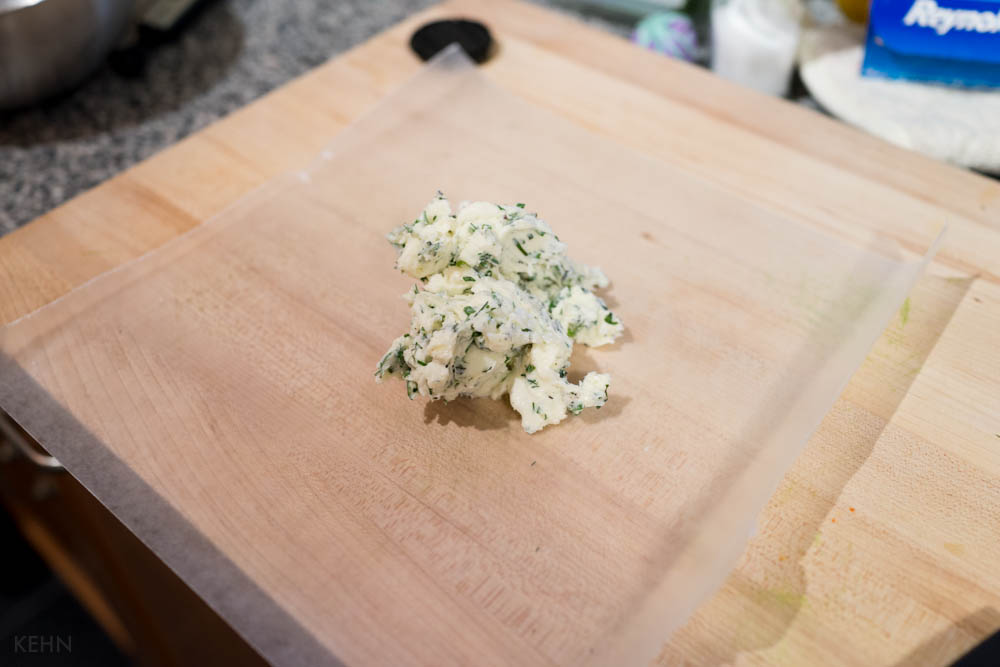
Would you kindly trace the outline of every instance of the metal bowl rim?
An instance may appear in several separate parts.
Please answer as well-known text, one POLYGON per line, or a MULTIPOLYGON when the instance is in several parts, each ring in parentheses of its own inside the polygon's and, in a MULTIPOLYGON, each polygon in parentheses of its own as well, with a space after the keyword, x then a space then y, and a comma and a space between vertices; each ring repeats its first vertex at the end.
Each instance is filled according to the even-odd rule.
POLYGON ((6 13, 10 13, 37 5, 46 1, 44 0, 0 0, 0 15, 6 13))

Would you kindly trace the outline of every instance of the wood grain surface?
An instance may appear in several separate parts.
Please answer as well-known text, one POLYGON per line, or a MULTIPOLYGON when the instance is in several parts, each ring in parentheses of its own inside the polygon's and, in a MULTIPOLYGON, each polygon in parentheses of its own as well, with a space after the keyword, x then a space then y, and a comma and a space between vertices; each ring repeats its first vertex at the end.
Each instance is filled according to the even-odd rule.
POLYGON ((927 247, 943 222, 952 226, 939 258, 853 379, 759 518, 759 530, 726 583, 663 648, 662 664, 946 664, 1000 625, 1000 405, 1000 185, 897 149, 809 111, 736 88, 697 69, 650 54, 539 9, 515 3, 460 2, 439 6, 372 40, 120 176, 0 240, 0 322, 16 319, 97 275, 170 240, 275 175, 302 164, 344 127, 420 66, 404 47, 413 27, 433 16, 463 14, 486 20, 498 35, 499 53, 482 71, 502 86, 621 144, 639 147, 732 193, 849 237, 875 230, 916 251, 927 247))

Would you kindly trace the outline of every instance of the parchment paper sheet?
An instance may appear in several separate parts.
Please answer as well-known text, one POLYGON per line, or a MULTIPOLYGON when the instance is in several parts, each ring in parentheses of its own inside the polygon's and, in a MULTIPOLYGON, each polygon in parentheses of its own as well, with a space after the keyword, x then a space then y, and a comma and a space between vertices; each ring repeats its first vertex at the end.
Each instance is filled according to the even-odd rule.
POLYGON ((487 81, 460 54, 450 50, 339 137, 308 169, 269 183, 199 228, 8 326, 0 335, 0 405, 275 664, 643 664, 653 659, 670 634, 720 584, 741 552, 758 512, 905 296, 925 263, 877 240, 815 230, 647 156, 632 152, 512 96, 487 81), (509 405, 483 400, 428 405, 407 401, 402 384, 375 385, 371 374, 382 352, 408 323, 405 278, 394 273, 386 231, 413 218, 438 188, 452 199, 522 202, 548 220, 579 261, 600 265, 613 281, 607 297, 628 328, 624 341, 575 355, 573 376, 598 368, 613 375, 608 406, 527 437, 509 405))

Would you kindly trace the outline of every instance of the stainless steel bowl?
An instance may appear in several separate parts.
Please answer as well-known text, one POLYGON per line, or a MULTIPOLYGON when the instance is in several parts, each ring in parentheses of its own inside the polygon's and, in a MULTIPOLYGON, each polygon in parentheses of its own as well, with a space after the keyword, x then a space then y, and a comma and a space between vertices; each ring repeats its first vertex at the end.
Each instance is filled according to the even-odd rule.
POLYGON ((128 24, 134 8, 135 0, 0 0, 0 107, 6 109, 28 105, 77 85, 102 62, 128 24))

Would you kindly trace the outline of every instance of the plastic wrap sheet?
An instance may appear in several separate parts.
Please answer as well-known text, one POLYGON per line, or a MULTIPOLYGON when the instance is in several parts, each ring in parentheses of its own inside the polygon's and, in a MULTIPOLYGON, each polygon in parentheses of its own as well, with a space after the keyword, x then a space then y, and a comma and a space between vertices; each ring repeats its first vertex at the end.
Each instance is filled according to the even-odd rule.
POLYGON ((450 51, 340 136, 309 169, 274 181, 181 238, 10 325, 3 331, 0 404, 270 660, 278 664, 641 664, 653 658, 674 629, 721 583, 741 551, 762 506, 903 299, 924 264, 886 244, 815 230, 649 157, 634 153, 507 94, 450 51), (628 331, 615 346, 577 352, 572 374, 598 368, 613 375, 609 405, 527 437, 509 405, 487 400, 427 404, 407 401, 402 384, 375 385, 372 370, 390 341, 407 327, 408 311, 399 296, 410 284, 392 270, 394 253, 383 237, 392 226, 412 219, 438 188, 452 198, 524 203, 548 220, 580 261, 600 265, 613 281, 608 297, 628 331))

